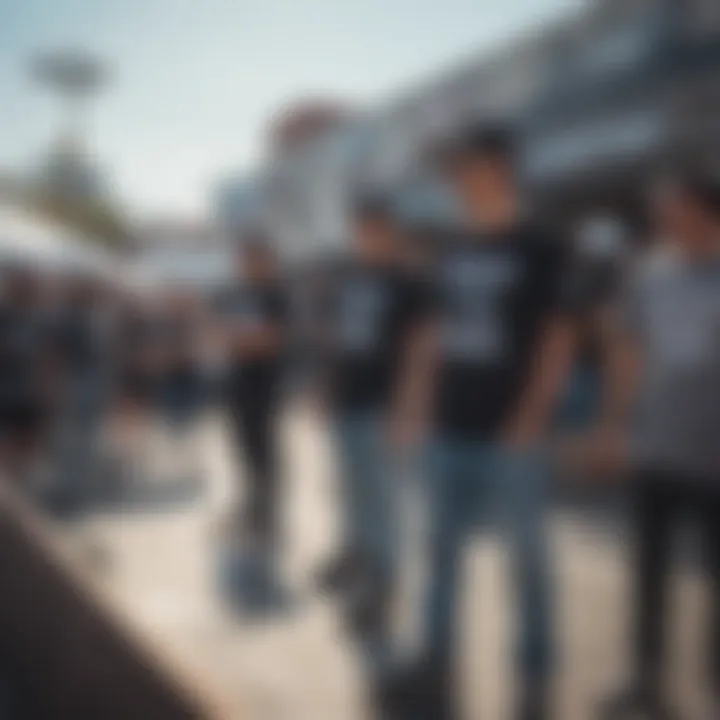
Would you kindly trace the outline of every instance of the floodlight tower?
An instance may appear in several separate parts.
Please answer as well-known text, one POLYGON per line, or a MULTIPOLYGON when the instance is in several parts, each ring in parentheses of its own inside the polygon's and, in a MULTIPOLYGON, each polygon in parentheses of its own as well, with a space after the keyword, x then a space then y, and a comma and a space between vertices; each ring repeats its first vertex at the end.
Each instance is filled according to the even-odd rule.
POLYGON ((30 71, 35 81, 48 89, 61 99, 63 106, 63 116, 59 137, 72 144, 83 144, 87 106, 99 93, 108 82, 108 73, 102 62, 93 56, 78 50, 68 49, 41 53, 31 62, 30 71))
POLYGON ((35 81, 54 93, 61 101, 62 115, 58 131, 50 145, 39 179, 40 184, 53 195, 68 198, 97 198, 104 193, 102 180, 86 141, 86 121, 88 105, 108 82, 107 73, 102 63, 91 55, 75 50, 59 50, 38 55, 31 64, 31 73, 35 81))

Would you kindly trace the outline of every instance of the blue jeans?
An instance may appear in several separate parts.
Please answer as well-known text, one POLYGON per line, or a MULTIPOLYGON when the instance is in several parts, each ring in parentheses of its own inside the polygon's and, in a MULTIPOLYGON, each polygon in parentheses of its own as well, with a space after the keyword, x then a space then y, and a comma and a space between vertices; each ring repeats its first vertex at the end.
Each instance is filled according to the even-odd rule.
POLYGON ((507 533, 518 616, 516 646, 516 660, 519 677, 528 682, 541 682, 550 675, 552 660, 552 588, 546 524, 547 475, 539 452, 514 452, 494 443, 441 439, 431 448, 429 498, 430 516, 429 588, 426 610, 426 643, 429 656, 441 662, 449 662, 455 650, 455 619, 462 579, 459 573, 464 546, 477 521, 478 511, 487 519, 496 508, 501 530, 507 533))
POLYGON ((342 507, 346 546, 367 558, 388 582, 393 578, 397 545, 397 484, 392 474, 392 466, 383 419, 379 413, 367 413, 346 414, 337 420, 335 430, 342 485, 342 507))
MULTIPOLYGON (((380 603, 386 603, 394 588, 400 519, 398 515, 398 482, 389 450, 383 415, 376 413, 345 414, 336 421, 335 436, 341 475, 342 513, 345 546, 347 550, 358 555, 370 568, 374 582, 373 588, 379 593, 380 603)), ((363 630, 361 645, 371 674, 383 675, 392 662, 393 651, 389 618, 386 611, 389 607, 384 605, 383 619, 372 629, 363 630)))
POLYGON ((581 364, 575 367, 569 379, 555 418, 555 428, 562 430, 578 430, 589 427, 597 418, 600 408, 602 389, 602 382, 598 369, 581 364))
POLYGON ((163 412, 165 421, 174 428, 183 429, 192 423, 196 418, 201 408, 203 399, 203 388, 200 376, 195 373, 189 373, 188 375, 180 378, 171 376, 161 379, 157 389, 157 398, 163 412))

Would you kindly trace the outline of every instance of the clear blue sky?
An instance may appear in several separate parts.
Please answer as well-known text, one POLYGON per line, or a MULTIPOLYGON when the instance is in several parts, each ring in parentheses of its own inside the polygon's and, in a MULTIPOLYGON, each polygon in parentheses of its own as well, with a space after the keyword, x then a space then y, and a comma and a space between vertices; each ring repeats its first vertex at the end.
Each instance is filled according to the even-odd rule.
POLYGON ((92 143, 103 167, 111 170, 121 196, 143 213, 202 212, 211 183, 229 171, 251 167, 261 157, 264 122, 285 102, 309 93, 333 96, 359 102, 377 102, 470 53, 496 44, 518 31, 535 26, 581 0, 0 0, 0 168, 29 166, 39 158, 52 137, 56 112, 52 99, 33 85, 26 72, 26 63, 38 49, 76 46, 96 53, 110 64, 115 78, 91 114, 92 143))

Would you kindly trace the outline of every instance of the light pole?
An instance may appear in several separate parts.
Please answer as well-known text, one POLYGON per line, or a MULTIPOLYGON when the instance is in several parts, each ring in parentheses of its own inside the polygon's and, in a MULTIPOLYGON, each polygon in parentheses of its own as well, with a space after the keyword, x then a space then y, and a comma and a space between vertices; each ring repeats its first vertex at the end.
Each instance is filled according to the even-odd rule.
POLYGON ((66 138, 71 142, 81 142, 84 132, 84 124, 87 105, 109 81, 106 67, 96 57, 78 50, 68 49, 41 53, 31 62, 30 71, 34 80, 56 94, 62 101, 64 114, 59 137, 66 138))

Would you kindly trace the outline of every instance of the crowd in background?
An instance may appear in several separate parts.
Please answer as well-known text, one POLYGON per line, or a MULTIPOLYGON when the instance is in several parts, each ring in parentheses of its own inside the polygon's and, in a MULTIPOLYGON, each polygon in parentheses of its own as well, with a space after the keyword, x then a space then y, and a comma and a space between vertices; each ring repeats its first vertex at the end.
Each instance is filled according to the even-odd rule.
POLYGON ((2 272, 0 335, 0 356, 3 370, 0 385, 1 458, 4 476, 56 515, 74 517, 118 489, 122 478, 128 482, 139 472, 136 457, 141 451, 140 440, 149 420, 160 417, 182 427, 200 406, 203 378, 207 375, 200 360, 200 300, 184 288, 156 288, 151 294, 82 272, 61 274, 27 263, 7 261, 2 272))

